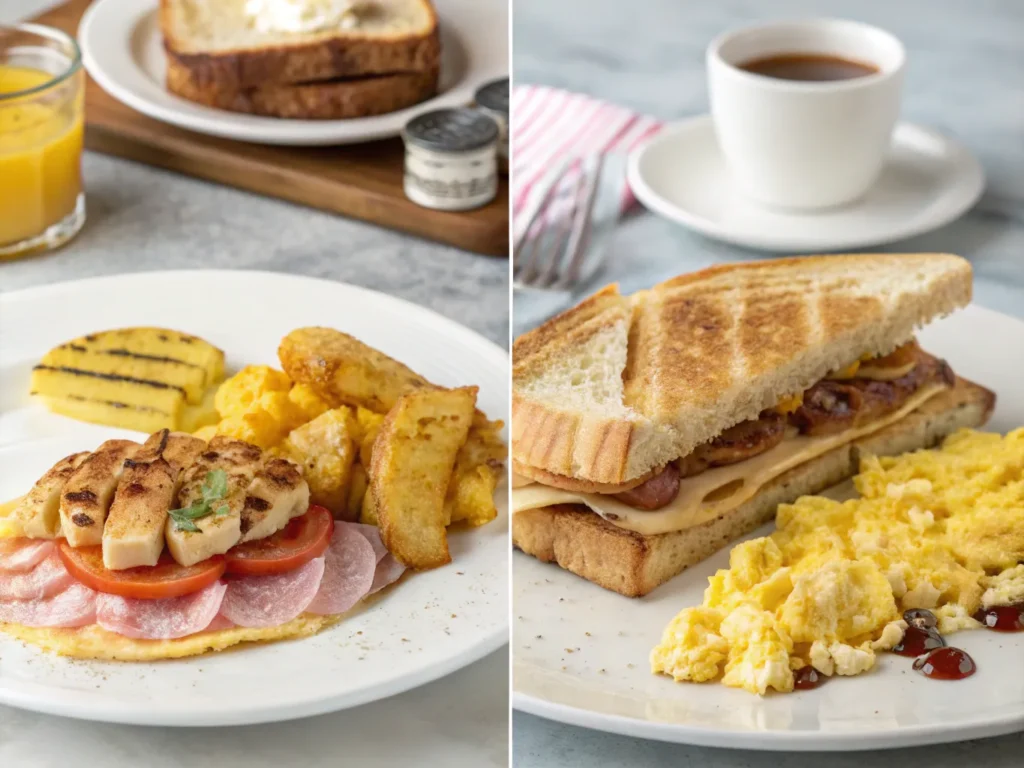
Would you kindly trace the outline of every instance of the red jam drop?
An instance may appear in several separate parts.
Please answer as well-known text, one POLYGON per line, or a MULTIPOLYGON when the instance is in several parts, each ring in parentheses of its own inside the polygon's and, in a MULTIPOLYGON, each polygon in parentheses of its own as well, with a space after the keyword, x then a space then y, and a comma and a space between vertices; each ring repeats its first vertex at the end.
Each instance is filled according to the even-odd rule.
POLYGON ((963 650, 951 647, 943 647, 915 660, 912 667, 929 678, 944 680, 961 680, 973 675, 976 670, 976 665, 973 659, 963 650))
POLYGON ((916 657, 947 646, 944 640, 935 628, 922 628, 918 626, 911 625, 906 630, 902 639, 892 650, 896 654, 908 657, 916 657))
POLYGON ((1018 603, 1005 606, 996 606, 986 609, 981 609, 972 616, 985 627, 994 631, 1009 632, 1015 632, 1024 631, 1024 603, 1018 603))
POLYGON ((826 676, 818 672, 813 666, 807 665, 794 672, 794 688, 797 690, 810 690, 818 687, 825 682, 826 676))

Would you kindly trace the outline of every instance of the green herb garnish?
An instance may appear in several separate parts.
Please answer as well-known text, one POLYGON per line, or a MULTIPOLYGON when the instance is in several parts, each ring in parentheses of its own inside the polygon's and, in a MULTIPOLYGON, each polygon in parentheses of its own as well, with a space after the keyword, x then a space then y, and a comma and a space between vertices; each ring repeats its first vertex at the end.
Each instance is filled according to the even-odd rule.
POLYGON ((169 515, 173 521, 177 530, 191 532, 201 532, 201 529, 192 521, 212 515, 223 516, 228 514, 230 509, 228 504, 223 504, 214 509, 213 503, 224 499, 228 493, 227 475, 224 470, 217 469, 208 472, 201 488, 201 498, 184 508, 170 510, 169 515))

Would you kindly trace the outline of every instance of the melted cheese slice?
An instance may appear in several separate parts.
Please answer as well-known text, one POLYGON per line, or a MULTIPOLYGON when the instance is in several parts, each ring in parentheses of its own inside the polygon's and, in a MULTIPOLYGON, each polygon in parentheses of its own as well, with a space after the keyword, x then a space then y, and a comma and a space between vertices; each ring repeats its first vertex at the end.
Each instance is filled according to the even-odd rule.
POLYGON ((736 508, 756 495, 761 487, 780 475, 833 449, 880 430, 898 421, 947 388, 937 383, 914 394, 900 409, 877 421, 839 434, 822 436, 796 436, 757 456, 738 463, 708 470, 696 476, 682 479, 677 497, 670 505, 655 511, 638 510, 618 501, 609 495, 578 493, 535 484, 513 489, 511 494, 513 513, 561 504, 583 504, 609 522, 619 527, 646 535, 653 535, 682 530, 702 524, 736 508))

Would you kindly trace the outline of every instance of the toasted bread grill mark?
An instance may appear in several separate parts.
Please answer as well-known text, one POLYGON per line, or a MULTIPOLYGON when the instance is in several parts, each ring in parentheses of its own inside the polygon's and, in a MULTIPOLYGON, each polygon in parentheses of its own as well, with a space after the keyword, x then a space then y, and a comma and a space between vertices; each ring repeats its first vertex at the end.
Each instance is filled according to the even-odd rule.
POLYGON ((771 371, 793 358, 806 344, 810 331, 806 302, 801 299, 783 298, 788 294, 782 294, 774 302, 756 303, 746 303, 739 325, 739 345, 746 363, 746 375, 755 375, 771 371))
POLYGON ((818 301, 818 311, 827 337, 834 338, 853 331, 867 322, 875 321, 881 316, 883 309, 882 303, 877 297, 865 296, 822 295, 818 301))
POLYGON ((691 403, 699 407, 713 404, 719 394, 733 383, 733 371, 724 361, 734 359, 733 324, 732 309, 723 301, 716 301, 702 297, 684 297, 666 299, 660 318, 663 325, 661 342, 657 351, 647 362, 664 373, 655 406, 663 413, 672 413, 682 406, 691 403))

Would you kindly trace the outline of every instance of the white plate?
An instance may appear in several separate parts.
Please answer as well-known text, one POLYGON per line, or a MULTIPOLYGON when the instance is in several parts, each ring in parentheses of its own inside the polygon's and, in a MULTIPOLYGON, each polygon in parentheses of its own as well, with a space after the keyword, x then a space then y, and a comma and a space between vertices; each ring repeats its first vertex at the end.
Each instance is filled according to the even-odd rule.
POLYGON ((712 238, 753 249, 799 253, 843 250, 887 243, 929 231, 956 219, 976 202, 984 188, 982 167, 963 145, 926 129, 905 123, 896 126, 889 157, 878 181, 859 202, 813 214, 770 209, 748 200, 735 188, 715 137, 711 117, 706 115, 669 125, 631 154, 627 180, 638 199, 650 210, 712 238))
MULTIPOLYGON (((409 575, 356 614, 313 638, 242 648, 188 660, 143 664, 70 661, 27 646, 0 633, 0 703, 60 715, 125 723, 163 725, 230 725, 290 719, 345 708, 389 696, 448 674, 499 648, 508 638, 508 580, 507 507, 503 499, 496 522, 450 536, 453 563, 443 568, 409 575)), ((425 309, 379 293, 328 281, 261 272, 181 271, 106 277, 0 294, 0 499, 22 494, 57 458, 122 433, 50 414, 27 397, 30 368, 51 346, 91 331, 149 323, 201 335, 226 351, 229 369, 251 363, 279 366, 275 350, 282 336, 296 327, 321 324, 349 332, 442 385, 479 384, 479 406, 493 418, 507 418, 508 354, 471 331, 425 309)))
POLYGON ((508 73, 508 4, 500 0, 433 0, 439 17, 442 42, 441 79, 438 96, 411 107, 379 116, 341 120, 293 120, 234 113, 193 103, 168 92, 165 87, 166 62, 157 16, 158 0, 96 0, 83 17, 78 37, 87 71, 109 95, 149 117, 197 132, 231 139, 270 144, 306 146, 347 144, 397 136, 411 117, 431 109, 469 105, 478 86, 508 73))
MULTIPOLYGON (((1024 730, 1024 634, 1010 635, 980 630, 956 634, 955 644, 967 650, 978 663, 978 673, 965 681, 951 682, 932 681, 912 671, 909 659, 882 653, 876 669, 859 677, 833 679, 817 690, 759 697, 718 684, 679 684, 650 672, 648 657, 667 623, 682 608, 700 603, 709 576, 728 565, 728 548, 638 600, 626 598, 516 551, 513 560, 513 667, 514 706, 520 710, 567 723, 633 736, 710 746, 772 750, 859 750, 956 741, 1024 730)), ((1024 424, 1024 401, 1020 383, 1024 375, 1024 322, 973 306, 927 328, 920 336, 924 348, 946 358, 957 372, 996 391, 1000 400, 988 428, 1004 432, 1024 424)), ((767 535, 773 528, 767 525, 750 536, 767 535)))

